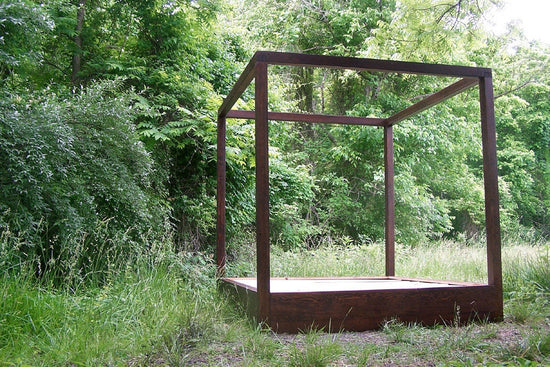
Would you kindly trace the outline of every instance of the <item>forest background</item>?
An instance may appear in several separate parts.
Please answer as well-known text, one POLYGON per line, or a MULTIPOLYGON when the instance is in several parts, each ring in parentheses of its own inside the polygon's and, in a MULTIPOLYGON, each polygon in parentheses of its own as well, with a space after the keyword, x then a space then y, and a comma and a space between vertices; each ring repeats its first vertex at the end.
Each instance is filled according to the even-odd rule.
MULTIPOLYGON (((26 269, 40 282, 71 289, 108 284, 110 277, 125 270, 130 260, 170 253, 201 263, 207 274, 216 236, 216 111, 256 49, 490 67, 494 75, 502 233, 535 245, 550 236, 550 46, 524 38, 521 29, 511 24, 505 34, 495 35, 487 29, 489 11, 502 3, 495 0, 430 1, 426 0, 265 0, 142 0, 36 0, 1 1, 0 7, 0 269, 6 277, 26 269)), ((322 248, 329 245, 352 246, 382 242, 384 235, 384 183, 382 130, 370 127, 325 126, 271 122, 270 127, 270 196, 272 244, 283 251, 322 248)), ((483 180, 477 91, 467 92, 400 124, 395 130, 396 237, 399 243, 410 248, 442 239, 472 244, 484 236, 483 180)), ((271 110, 385 117, 449 84, 449 80, 396 74, 276 67, 270 78, 270 106, 271 110)), ((227 191, 229 258, 238 258, 242 246, 252 247, 255 229, 253 121, 230 120, 228 126, 227 191)), ((238 103, 241 108, 254 108, 250 89, 238 103)))
MULTIPOLYGON (((488 1, 459 1, 453 4, 423 1, 297 1, 291 2, 153 1, 135 2, 90 1, 6 2, 1 5, 2 151, 1 228, 24 240, 20 254, 39 257, 44 264, 69 250, 76 237, 87 236, 104 222, 112 236, 121 233, 136 241, 145 236, 172 236, 177 250, 211 250, 215 236, 215 176, 216 110, 255 50, 260 49, 490 67, 494 69, 497 122, 502 226, 504 233, 533 232, 547 237, 550 233, 550 141, 548 65, 548 46, 523 38, 520 30, 512 26, 500 37, 487 32, 485 14, 495 3, 488 1)), ((380 129, 271 123, 271 222, 273 242, 285 247, 317 246, 327 241, 375 242, 383 239, 383 156, 380 129)), ((441 237, 468 238, 482 234, 484 219, 478 102, 470 92, 400 125, 395 136, 397 241, 410 245, 441 237)), ((270 102, 273 110, 280 110, 384 117, 439 89, 447 80, 380 73, 325 71, 294 68, 272 73, 270 102)), ((228 212, 230 240, 254 231, 254 178, 253 127, 250 121, 230 121, 228 136, 228 212)), ((242 107, 251 107, 250 92, 242 107)))

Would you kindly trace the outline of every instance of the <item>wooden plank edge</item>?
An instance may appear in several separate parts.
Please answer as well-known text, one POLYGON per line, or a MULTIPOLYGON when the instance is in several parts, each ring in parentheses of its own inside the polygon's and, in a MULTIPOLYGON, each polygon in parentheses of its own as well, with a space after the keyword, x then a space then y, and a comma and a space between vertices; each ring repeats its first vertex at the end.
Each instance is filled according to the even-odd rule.
POLYGON ((231 284, 233 286, 240 287, 248 290, 253 292, 257 292, 257 287, 248 285, 244 283, 239 281, 240 280, 245 280, 243 279, 250 280, 256 280, 257 282, 257 278, 219 278, 220 282, 223 283, 231 284))
MULTIPOLYGON (((492 287, 489 285, 484 283, 466 282, 462 281, 440 280, 420 278, 416 278, 393 276, 349 276, 347 277, 271 277, 270 280, 310 280, 314 281, 321 280, 340 280, 344 281, 349 280, 390 280, 427 283, 454 285, 462 287, 492 287)), ((242 282, 243 281, 258 280, 254 277, 226 277, 224 278, 220 278, 220 280, 237 286, 245 288, 251 291, 257 291, 256 287, 247 284, 242 282)), ((292 291, 287 293, 293 293, 292 291)))
POLYGON ((471 287, 477 287, 490 286, 486 283, 467 282, 463 281, 443 280, 429 279, 421 278, 399 277, 391 277, 391 279, 399 280, 404 281, 418 282, 429 283, 434 283, 454 285, 460 286, 471 287))

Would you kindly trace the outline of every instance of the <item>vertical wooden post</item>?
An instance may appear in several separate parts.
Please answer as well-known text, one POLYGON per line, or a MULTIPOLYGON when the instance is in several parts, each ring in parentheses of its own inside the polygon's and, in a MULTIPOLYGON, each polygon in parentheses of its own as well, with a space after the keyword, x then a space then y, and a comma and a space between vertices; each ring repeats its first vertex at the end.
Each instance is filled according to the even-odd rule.
POLYGON ((395 205, 394 182, 394 158, 393 135, 392 125, 384 126, 384 154, 385 176, 385 270, 386 276, 395 276, 395 205))
POLYGON ((268 322, 270 311, 270 263, 269 222, 269 164, 268 149, 269 145, 268 140, 268 86, 267 63, 263 62, 257 62, 255 68, 255 141, 256 163, 256 223, 257 277, 257 289, 259 301, 258 316, 260 322, 268 322))
POLYGON ((217 276, 221 277, 225 276, 225 269, 226 251, 225 247, 226 237, 226 116, 218 116, 217 137, 217 247, 216 252, 217 272, 217 276))
POLYGON ((485 215, 487 238, 487 250, 488 284, 496 287, 501 294, 502 288, 501 242, 500 230, 499 207, 498 176, 497 168, 496 135, 492 78, 490 74, 481 78, 479 86, 480 94, 481 127, 482 135, 484 184, 485 188, 485 215))

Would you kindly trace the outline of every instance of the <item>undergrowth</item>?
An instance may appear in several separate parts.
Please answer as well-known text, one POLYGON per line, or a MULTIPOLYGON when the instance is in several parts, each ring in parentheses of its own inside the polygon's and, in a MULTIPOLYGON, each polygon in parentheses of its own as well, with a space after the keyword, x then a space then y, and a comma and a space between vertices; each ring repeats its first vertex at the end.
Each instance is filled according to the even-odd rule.
POLYGON ((162 265, 154 268, 145 266, 129 268, 100 287, 81 289, 77 292, 37 285, 31 275, 15 276, 4 275, 0 282, 0 360, 33 365, 94 364, 114 363, 131 357, 160 343, 169 347, 171 338, 177 338, 177 345, 190 346, 210 331, 213 318, 219 313, 213 284, 201 283, 199 288, 176 267, 162 265))
MULTIPOLYGON (((113 365, 143 366, 158 365, 181 366, 187 365, 318 366, 343 365, 437 365, 460 366, 483 365, 544 365, 550 363, 550 310, 548 246, 507 245, 503 249, 505 319, 504 323, 436 326, 429 328, 418 325, 406 325, 389 319, 379 332, 327 334, 313 329, 298 335, 275 334, 259 328, 244 317, 244 313, 217 291, 214 265, 209 256, 196 253, 176 253, 156 244, 140 259, 128 259, 124 268, 114 271, 99 284, 81 283, 63 286, 37 279, 31 267, 20 265, 18 270, 4 268, 0 276, 0 365, 40 366, 113 365)), ((308 252, 273 251, 272 266, 276 275, 307 276, 378 275, 383 262, 381 244, 344 248, 321 248, 308 252)), ((441 244, 398 250, 399 268, 406 276, 431 275, 436 278, 483 281, 484 247, 446 242, 441 244), (446 259, 453 264, 467 263, 462 270, 449 273, 449 268, 435 264, 446 259)), ((240 270, 251 271, 253 267, 241 258, 240 270)))

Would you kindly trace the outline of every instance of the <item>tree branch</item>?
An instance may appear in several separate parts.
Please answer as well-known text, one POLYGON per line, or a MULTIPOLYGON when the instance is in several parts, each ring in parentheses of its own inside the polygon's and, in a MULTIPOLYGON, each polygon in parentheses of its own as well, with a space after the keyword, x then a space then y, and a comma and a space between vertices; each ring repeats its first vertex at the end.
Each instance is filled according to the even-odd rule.
POLYGON ((537 82, 537 80, 529 80, 525 82, 514 88, 508 90, 495 96, 494 99, 497 99, 504 96, 517 91, 525 87, 530 84, 537 82))

